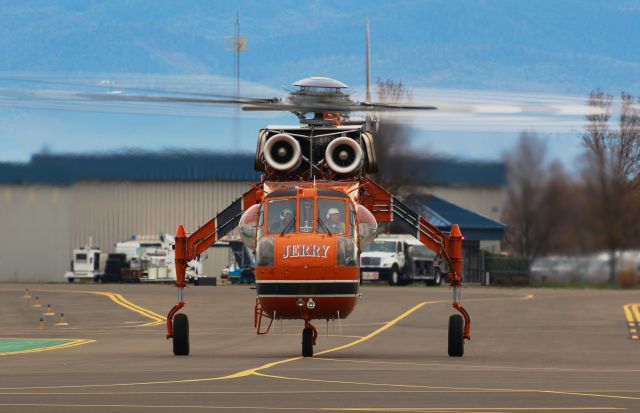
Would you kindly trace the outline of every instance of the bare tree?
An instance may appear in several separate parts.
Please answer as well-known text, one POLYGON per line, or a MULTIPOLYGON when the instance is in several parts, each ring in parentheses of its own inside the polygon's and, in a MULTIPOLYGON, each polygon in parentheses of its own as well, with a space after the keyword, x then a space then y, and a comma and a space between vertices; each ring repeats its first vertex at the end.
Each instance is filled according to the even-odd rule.
POLYGON ((591 233, 591 246, 595 249, 604 248, 610 253, 609 272, 609 282, 614 283, 616 279, 616 253, 621 249, 639 245, 633 229, 637 227, 637 213, 639 209, 637 204, 640 166, 640 111, 633 106, 634 98, 625 92, 621 94, 620 114, 618 121, 618 129, 611 129, 609 125, 612 111, 612 96, 597 89, 588 96, 587 105, 593 110, 586 117, 586 131, 581 137, 587 150, 583 172, 587 202, 585 206, 588 217, 587 224, 591 233))
MULTIPOLYGON (((388 115, 377 121, 377 130, 375 134, 375 141, 376 155, 380 171, 377 178, 391 193, 411 194, 416 183, 411 168, 408 168, 408 162, 416 158, 416 154, 411 152, 410 143, 410 129, 407 125, 396 120, 388 115)), ((376 91, 378 100, 382 102, 397 103, 411 101, 412 93, 405 87, 401 81, 385 80, 377 79, 376 91)))
POLYGON ((570 180, 560 163, 554 162, 547 166, 545 142, 535 134, 523 132, 515 149, 504 156, 507 172, 507 200, 502 219, 507 225, 505 235, 506 247, 513 252, 528 258, 530 263, 537 257, 551 251, 566 250, 572 247, 567 235, 566 218, 571 215, 569 195, 570 180))

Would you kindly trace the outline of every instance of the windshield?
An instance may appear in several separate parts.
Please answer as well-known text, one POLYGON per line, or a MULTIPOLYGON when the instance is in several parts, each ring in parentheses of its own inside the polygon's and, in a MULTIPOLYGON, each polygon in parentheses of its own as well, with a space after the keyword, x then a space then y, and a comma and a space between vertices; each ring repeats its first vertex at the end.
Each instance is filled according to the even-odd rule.
POLYGON ((376 241, 371 243, 364 246, 362 250, 364 252, 375 252, 396 253, 396 242, 386 242, 376 241))
POLYGON ((346 206, 344 200, 330 199, 326 199, 318 198, 318 232, 321 232, 335 234, 345 234, 345 210, 346 206))
POLYGON ((299 228, 300 232, 312 232, 314 227, 314 198, 300 198, 300 217, 299 228))
POLYGON ((269 201, 268 206, 268 227, 269 233, 275 234, 293 232, 295 231, 296 203, 296 199, 278 199, 269 201))

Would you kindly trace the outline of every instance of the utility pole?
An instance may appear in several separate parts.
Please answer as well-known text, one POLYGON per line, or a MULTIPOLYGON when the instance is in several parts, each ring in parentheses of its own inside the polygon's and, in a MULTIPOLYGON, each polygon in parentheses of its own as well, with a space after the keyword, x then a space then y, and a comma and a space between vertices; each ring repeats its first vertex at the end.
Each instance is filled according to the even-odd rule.
POLYGON ((371 66, 370 51, 370 34, 369 19, 367 16, 366 21, 366 43, 365 47, 366 59, 366 91, 365 102, 370 104, 371 100, 371 69, 370 64, 371 66))
POLYGON ((247 47, 247 41, 246 37, 240 35, 240 30, 239 13, 237 10, 234 35, 225 37, 225 50, 231 51, 235 52, 234 61, 235 87, 235 97, 240 98, 240 52, 245 51, 247 47))

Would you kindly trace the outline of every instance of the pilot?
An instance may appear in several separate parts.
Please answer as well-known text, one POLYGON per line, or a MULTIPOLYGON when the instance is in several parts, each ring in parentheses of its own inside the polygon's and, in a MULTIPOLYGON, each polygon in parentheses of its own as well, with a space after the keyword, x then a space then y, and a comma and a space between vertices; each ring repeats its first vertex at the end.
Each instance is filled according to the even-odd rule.
POLYGON ((331 234, 343 234, 345 230, 344 222, 341 222, 339 209, 335 208, 330 208, 327 212, 326 217, 328 221, 327 227, 331 234))
POLYGON ((293 232, 295 229, 292 223, 294 219, 294 214, 292 209, 288 208, 284 208, 280 214, 280 221, 271 227, 270 230, 271 233, 280 233, 286 230, 289 232, 293 232))

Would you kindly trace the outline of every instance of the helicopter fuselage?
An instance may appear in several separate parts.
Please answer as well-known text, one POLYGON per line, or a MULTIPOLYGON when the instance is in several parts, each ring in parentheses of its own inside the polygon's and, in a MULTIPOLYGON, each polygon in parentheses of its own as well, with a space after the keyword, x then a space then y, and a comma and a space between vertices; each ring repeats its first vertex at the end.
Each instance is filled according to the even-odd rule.
MULTIPOLYGON (((358 226, 355 200, 348 193, 359 187, 357 182, 338 183, 334 182, 291 182, 276 184, 272 191, 265 196, 259 207, 256 230, 256 288, 258 300, 264 313, 275 319, 336 319, 348 317, 358 301, 360 275, 358 258, 359 254, 358 226)), ((272 186, 265 182, 265 189, 270 190, 272 186)))

